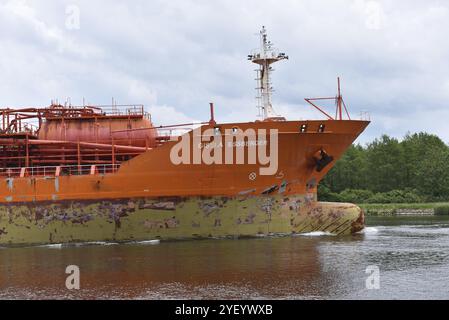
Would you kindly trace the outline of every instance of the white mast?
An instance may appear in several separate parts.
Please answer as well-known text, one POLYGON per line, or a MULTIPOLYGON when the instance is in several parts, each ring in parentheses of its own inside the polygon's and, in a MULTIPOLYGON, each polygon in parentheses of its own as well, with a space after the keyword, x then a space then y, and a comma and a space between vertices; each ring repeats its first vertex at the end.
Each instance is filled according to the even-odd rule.
POLYGON ((271 42, 272 41, 267 41, 267 35, 265 27, 263 26, 260 32, 260 37, 261 47, 253 51, 253 54, 248 56, 248 60, 259 65, 259 69, 257 71, 256 69, 258 86, 256 89, 258 92, 258 103, 257 107, 261 110, 261 114, 264 120, 270 118, 278 118, 279 116, 275 112, 272 106, 272 102, 271 98, 273 90, 271 83, 270 73, 275 70, 270 65, 281 60, 288 59, 285 53, 278 53, 271 42))

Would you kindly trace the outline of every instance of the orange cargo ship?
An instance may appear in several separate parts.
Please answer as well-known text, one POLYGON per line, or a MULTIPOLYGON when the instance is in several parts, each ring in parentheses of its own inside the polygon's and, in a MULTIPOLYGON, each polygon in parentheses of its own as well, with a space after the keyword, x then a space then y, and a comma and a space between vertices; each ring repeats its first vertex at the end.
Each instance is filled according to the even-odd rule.
POLYGON ((351 120, 339 90, 338 96, 330 98, 305 99, 326 116, 327 120, 288 121, 276 114, 271 104, 270 64, 289 58, 271 47, 264 28, 260 33, 262 47, 247 58, 258 65, 259 98, 262 119, 254 122, 220 124, 215 121, 212 103, 210 120, 204 123, 163 126, 154 126, 143 106, 87 106, 75 107, 54 103, 48 108, 0 109, 2 118, 0 134, 0 182, 0 245, 18 245, 110 241, 136 241, 162 239, 184 239, 259 236, 275 234, 289 234, 321 231, 336 234, 352 234, 364 228, 363 210, 352 204, 317 202, 317 184, 370 122, 362 120, 351 120), (320 99, 335 99, 336 106, 335 118, 314 103, 320 99))

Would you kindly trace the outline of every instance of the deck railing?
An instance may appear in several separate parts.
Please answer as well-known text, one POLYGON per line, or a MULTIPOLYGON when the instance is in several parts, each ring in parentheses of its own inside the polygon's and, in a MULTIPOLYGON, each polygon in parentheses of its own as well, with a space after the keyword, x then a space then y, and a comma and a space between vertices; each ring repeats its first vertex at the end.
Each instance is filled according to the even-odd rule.
POLYGON ((120 164, 98 164, 96 165, 72 165, 50 166, 23 167, 7 168, 0 168, 0 177, 12 178, 15 177, 41 177, 64 176, 95 175, 93 174, 108 174, 117 172, 120 167, 120 164))
POLYGON ((365 121, 371 121, 371 116, 369 112, 367 111, 361 111, 360 114, 360 120, 365 121))
POLYGON ((143 105, 117 105, 111 106, 113 105, 105 106, 107 105, 103 106, 95 106, 95 108, 99 108, 98 113, 109 116, 129 116, 127 115, 136 116, 142 116, 146 114, 145 110, 143 105))

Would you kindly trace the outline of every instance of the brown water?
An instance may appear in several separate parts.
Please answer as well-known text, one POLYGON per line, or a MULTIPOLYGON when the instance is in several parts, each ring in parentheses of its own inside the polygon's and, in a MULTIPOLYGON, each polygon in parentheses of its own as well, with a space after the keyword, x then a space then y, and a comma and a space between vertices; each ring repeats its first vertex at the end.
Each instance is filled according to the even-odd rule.
POLYGON ((449 299, 449 217, 368 218, 368 227, 363 234, 343 238, 326 235, 313 234, 306 236, 236 240, 211 240, 182 242, 118 244, 102 244, 67 247, 0 248, 0 299, 157 299, 260 299, 264 298, 291 299, 449 299), (69 291, 65 286, 66 277, 65 270, 68 265, 78 265, 81 273, 81 290, 69 291), (367 289, 366 282, 368 275, 365 268, 374 264, 380 268, 380 289, 367 289))

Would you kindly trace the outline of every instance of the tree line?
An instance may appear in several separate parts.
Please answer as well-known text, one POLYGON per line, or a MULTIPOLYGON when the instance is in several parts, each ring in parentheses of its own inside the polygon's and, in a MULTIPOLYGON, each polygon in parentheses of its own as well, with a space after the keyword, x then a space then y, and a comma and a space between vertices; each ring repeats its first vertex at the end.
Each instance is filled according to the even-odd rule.
POLYGON ((321 182, 318 189, 320 201, 336 201, 362 203, 391 203, 449 201, 449 148, 438 136, 422 132, 413 134, 408 134, 400 141, 395 138, 384 135, 365 146, 357 145, 352 145, 321 182))

